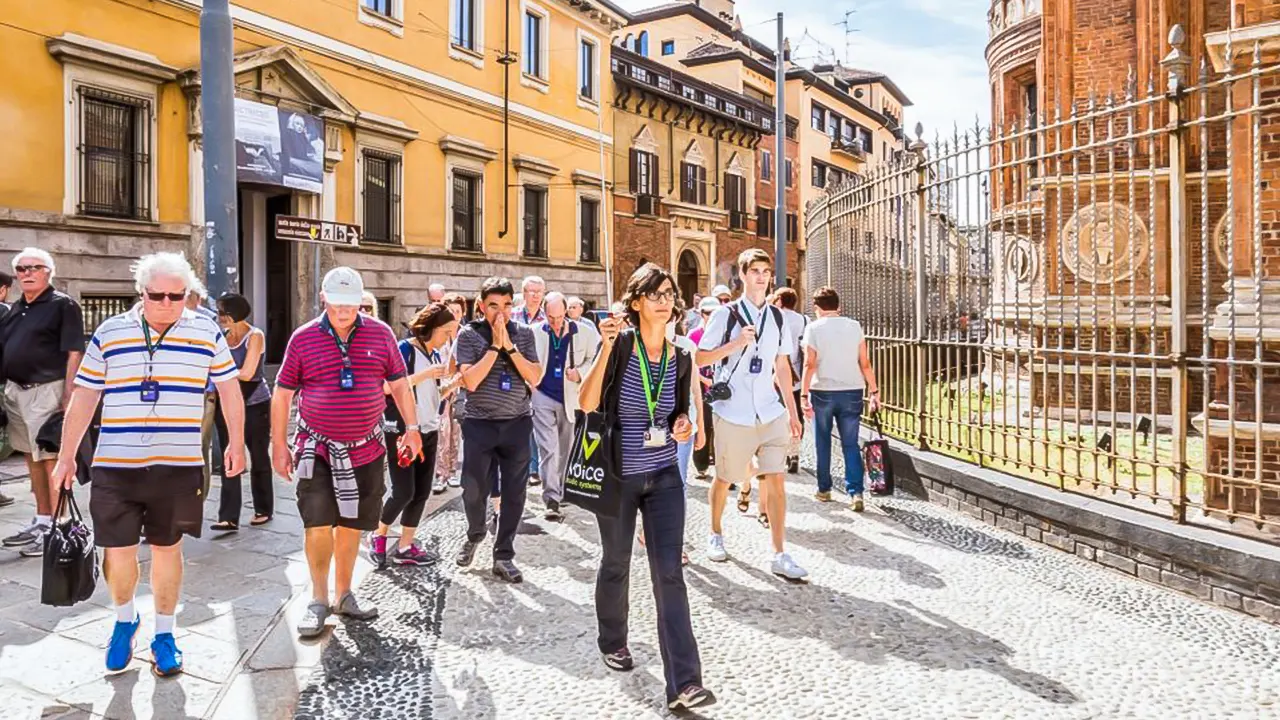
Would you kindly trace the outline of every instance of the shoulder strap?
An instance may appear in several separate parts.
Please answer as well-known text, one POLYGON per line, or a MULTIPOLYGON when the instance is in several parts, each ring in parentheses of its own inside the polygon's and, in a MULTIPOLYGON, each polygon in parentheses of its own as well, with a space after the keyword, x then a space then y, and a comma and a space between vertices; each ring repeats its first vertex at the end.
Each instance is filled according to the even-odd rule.
MULTIPOLYGON (((727 306, 730 313, 730 317, 726 323, 726 327, 720 345, 721 347, 729 342, 732 332, 736 325, 740 324, 744 326, 748 325, 738 312, 737 308, 732 302, 727 306)), ((728 364, 728 355, 720 361, 722 367, 728 364)))
POLYGON ((673 425, 676 418, 689 414, 690 394, 687 390, 690 384, 693 370, 693 360, 691 354, 678 346, 675 346, 676 360, 676 400, 673 412, 669 419, 669 423, 673 425))
POLYGON ((602 396, 605 400, 601 409, 607 415, 612 416, 617 405, 621 386, 620 379, 625 371, 635 344, 635 330, 627 329, 620 333, 611 350, 611 354, 603 383, 602 396))

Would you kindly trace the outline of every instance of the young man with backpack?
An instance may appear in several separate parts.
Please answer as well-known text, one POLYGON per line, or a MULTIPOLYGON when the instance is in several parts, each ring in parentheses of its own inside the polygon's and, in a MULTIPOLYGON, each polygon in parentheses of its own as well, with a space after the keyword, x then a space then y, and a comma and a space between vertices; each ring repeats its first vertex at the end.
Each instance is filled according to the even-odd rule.
POLYGON ((721 522, 731 483, 745 484, 755 475, 761 476, 763 509, 769 518, 774 555, 771 572, 791 581, 803 580, 809 574, 785 552, 786 497, 784 488, 788 447, 801 434, 801 425, 792 393, 778 393, 776 387, 791 388, 794 378, 790 357, 797 342, 785 324, 780 310, 767 304, 767 292, 773 276, 771 257, 761 249, 748 249, 738 257, 738 267, 743 285, 743 297, 718 309, 707 323, 696 358, 697 365, 716 365, 716 381, 708 392, 711 401, 715 427, 716 478, 711 491, 711 534, 708 541, 708 558, 719 563, 727 559, 721 522))

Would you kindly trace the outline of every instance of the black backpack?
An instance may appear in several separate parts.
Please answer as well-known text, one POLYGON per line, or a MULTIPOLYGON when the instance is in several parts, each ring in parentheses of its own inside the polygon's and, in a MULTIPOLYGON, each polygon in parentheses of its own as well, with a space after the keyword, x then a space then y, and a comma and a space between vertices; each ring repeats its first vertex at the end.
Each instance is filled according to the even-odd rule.
MULTIPOLYGON (((729 303, 728 307, 730 314, 719 347, 722 347, 729 342, 732 332, 738 324, 746 327, 749 323, 739 314, 738 309, 734 303, 729 303)), ((780 335, 783 321, 781 312, 776 306, 766 305, 766 309, 774 320, 780 335)), ((728 362, 729 356, 725 356, 720 363, 722 369, 728 362)), ((745 350, 739 357, 739 362, 745 354, 745 350)), ((737 364, 735 363, 735 372, 737 364)))

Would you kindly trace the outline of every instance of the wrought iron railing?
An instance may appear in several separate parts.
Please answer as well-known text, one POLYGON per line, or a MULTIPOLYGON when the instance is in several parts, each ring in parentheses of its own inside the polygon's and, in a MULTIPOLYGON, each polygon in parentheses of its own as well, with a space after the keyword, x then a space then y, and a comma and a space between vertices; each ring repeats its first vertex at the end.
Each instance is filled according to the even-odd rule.
POLYGON ((863 322, 881 385, 884 431, 918 446, 1059 488, 1164 514, 1177 522, 1197 522, 1277 540, 1280 528, 1280 196, 1271 188, 1279 179, 1280 63, 1265 62, 1259 47, 1227 49, 1231 67, 1218 74, 1203 64, 1194 82, 1181 28, 1174 29, 1160 89, 1154 78, 1013 127, 975 128, 926 144, 918 127, 911 154, 870 171, 862 182, 835 188, 806 209, 808 286, 836 288, 845 313, 863 322))

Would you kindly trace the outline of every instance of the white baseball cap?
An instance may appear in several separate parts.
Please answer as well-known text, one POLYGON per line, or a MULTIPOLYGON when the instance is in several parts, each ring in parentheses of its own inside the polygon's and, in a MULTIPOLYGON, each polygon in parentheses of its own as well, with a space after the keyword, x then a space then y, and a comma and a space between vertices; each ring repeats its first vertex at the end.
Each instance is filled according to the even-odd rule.
POLYGON ((362 278, 357 271, 349 267, 339 266, 329 271, 323 279, 322 288, 325 302, 329 305, 359 307, 362 303, 364 288, 362 278))
POLYGON ((721 284, 714 287, 709 295, 715 299, 722 295, 728 295, 732 296, 732 291, 725 285, 721 284))

